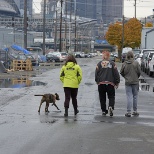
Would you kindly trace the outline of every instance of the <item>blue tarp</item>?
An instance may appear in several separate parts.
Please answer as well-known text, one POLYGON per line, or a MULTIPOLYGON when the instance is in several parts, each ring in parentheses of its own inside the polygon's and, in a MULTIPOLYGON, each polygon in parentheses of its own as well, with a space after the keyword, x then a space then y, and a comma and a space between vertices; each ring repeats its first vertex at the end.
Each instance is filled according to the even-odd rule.
POLYGON ((25 54, 30 54, 32 53, 27 50, 21 47, 14 44, 14 45, 11 46, 11 48, 15 49, 13 50, 21 51, 25 54))
POLYGON ((9 48, 3 48, 3 50, 8 52, 9 50, 9 48))
POLYGON ((40 58, 42 62, 46 62, 46 56, 42 55, 40 55, 40 58))
POLYGON ((94 41, 98 44, 107 44, 109 43, 105 40, 96 40, 94 41))

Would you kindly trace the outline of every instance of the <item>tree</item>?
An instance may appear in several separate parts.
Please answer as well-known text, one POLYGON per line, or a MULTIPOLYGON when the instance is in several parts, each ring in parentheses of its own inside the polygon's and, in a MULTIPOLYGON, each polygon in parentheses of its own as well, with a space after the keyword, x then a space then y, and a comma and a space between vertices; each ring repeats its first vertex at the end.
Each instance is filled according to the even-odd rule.
POLYGON ((153 27, 153 24, 151 22, 147 22, 145 25, 145 27, 153 27))
MULTIPOLYGON (((131 18, 131 19, 127 21, 124 25, 124 40, 123 45, 124 47, 128 47, 128 46, 132 48, 139 47, 141 42, 141 34, 142 26, 139 20, 135 18, 131 18)), ((108 42, 112 45, 117 45, 119 50, 122 50, 122 23, 118 23, 117 21, 117 23, 110 25, 108 30, 106 34, 106 38, 108 42)))
POLYGON ((135 18, 131 18, 126 24, 125 22, 124 29, 124 46, 127 47, 128 47, 128 46, 132 48, 139 47, 140 47, 141 39, 141 35, 142 25, 139 20, 135 18))
POLYGON ((119 50, 120 48, 121 50, 122 42, 122 24, 117 22, 117 23, 110 25, 108 30, 105 36, 107 41, 109 42, 109 44, 113 45, 117 45, 119 50))

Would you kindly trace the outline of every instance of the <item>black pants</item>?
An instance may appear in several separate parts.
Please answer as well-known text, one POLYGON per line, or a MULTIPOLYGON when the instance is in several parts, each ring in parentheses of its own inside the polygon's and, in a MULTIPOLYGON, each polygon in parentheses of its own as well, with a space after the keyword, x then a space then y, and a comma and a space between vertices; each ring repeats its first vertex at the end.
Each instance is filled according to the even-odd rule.
POLYGON ((77 104, 77 100, 78 88, 72 88, 64 87, 65 99, 64 106, 65 108, 69 108, 70 97, 71 99, 72 97, 72 102, 74 110, 77 110, 77 106, 78 108, 77 104))
POLYGON ((107 84, 100 84, 102 85, 98 85, 98 89, 100 102, 101 107, 102 111, 104 111, 105 113, 106 109, 106 92, 109 100, 109 106, 113 107, 111 108, 114 109, 115 99, 115 90, 114 86, 110 85, 111 84, 105 85, 107 84))

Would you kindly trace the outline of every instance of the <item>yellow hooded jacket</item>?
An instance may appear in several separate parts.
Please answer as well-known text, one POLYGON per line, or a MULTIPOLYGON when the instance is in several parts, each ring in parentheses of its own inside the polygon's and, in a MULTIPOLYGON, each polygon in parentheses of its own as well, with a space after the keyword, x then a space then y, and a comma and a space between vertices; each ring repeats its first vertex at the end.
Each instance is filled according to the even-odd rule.
POLYGON ((63 65, 63 66, 60 71, 60 80, 62 81, 63 85, 63 87, 76 88, 78 88, 80 83, 82 79, 82 71, 79 65, 76 64, 72 62, 68 62, 67 65, 63 65))

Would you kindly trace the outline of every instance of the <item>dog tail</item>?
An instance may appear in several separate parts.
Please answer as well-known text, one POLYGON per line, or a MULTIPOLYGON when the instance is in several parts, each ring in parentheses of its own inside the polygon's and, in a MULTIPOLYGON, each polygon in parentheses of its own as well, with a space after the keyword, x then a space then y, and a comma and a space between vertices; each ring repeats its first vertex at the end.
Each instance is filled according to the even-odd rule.
POLYGON ((33 95, 36 96, 45 96, 43 95, 33 95))

